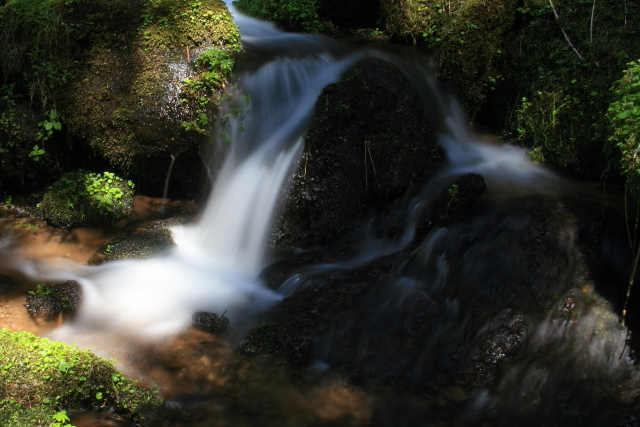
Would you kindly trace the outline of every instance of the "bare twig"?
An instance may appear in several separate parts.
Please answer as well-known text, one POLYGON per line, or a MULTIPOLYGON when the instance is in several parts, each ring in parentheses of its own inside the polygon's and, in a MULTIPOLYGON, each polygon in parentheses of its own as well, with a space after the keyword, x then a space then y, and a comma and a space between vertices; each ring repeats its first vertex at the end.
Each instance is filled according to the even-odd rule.
POLYGON ((374 174, 374 179, 375 179, 379 189, 381 188, 381 187, 378 180, 377 179, 377 174, 375 168, 375 167, 369 147, 366 147, 367 150, 370 158, 374 174))
MULTIPOLYGON (((580 59, 584 59, 583 58, 571 42, 568 36, 562 27, 563 26, 559 26, 567 42, 580 59)), ((557 21, 559 22, 559 17, 552 0, 549 0, 552 10, 557 21)))
POLYGON ((624 304, 622 312, 621 324, 624 328, 626 318, 627 310, 627 306, 630 298, 630 294, 632 287, 634 283, 634 279, 637 268, 640 255, 640 249, 636 251, 636 255, 631 275, 629 281, 628 287, 624 304))
POLYGON ((595 10, 596 0, 594 0, 593 3, 591 16, 590 25, 590 43, 593 43, 593 30, 594 14, 595 10))

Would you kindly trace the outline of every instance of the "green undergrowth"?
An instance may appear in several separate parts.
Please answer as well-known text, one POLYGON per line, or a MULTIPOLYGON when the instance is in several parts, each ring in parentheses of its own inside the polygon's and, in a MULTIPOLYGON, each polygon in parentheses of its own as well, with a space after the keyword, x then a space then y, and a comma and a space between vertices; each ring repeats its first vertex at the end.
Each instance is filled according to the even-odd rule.
POLYGON ((487 86, 501 79, 500 71, 496 69, 496 60, 502 55, 504 33, 512 26, 515 19, 516 0, 471 0, 462 2, 456 1, 426 0, 381 0, 381 13, 386 32, 398 40, 426 46, 432 50, 435 58, 439 78, 453 90, 473 115, 481 105, 487 86))
POLYGON ((82 225, 93 225, 108 224, 127 217, 132 213, 133 197, 133 183, 122 179, 110 172, 105 172, 101 174, 77 171, 66 174, 56 181, 44 195, 40 203, 44 217, 53 225, 67 227, 82 225))
POLYGON ((619 151, 621 169, 626 177, 628 187, 635 198, 640 200, 640 77, 640 60, 628 63, 628 67, 623 73, 623 77, 614 84, 613 100, 609 106, 608 117, 612 126, 609 149, 613 150, 615 146, 619 151))
POLYGON ((2 328, 0 335, 0 417, 3 427, 22 427, 49 426, 55 421, 54 416, 62 411, 77 410, 101 411, 109 408, 117 414, 131 418, 140 425, 145 425, 146 416, 160 404, 155 392, 138 386, 136 382, 123 376, 110 362, 95 355, 87 350, 80 350, 66 344, 37 337, 29 332, 14 332, 2 328))
POLYGON ((247 15, 266 20, 271 21, 280 28, 287 31, 314 33, 330 31, 332 27, 330 22, 322 20, 318 14, 318 4, 313 0, 237 0, 232 3, 241 11, 247 15))
POLYGON ((599 177, 607 167, 607 158, 602 154, 610 132, 610 123, 606 112, 613 99, 612 85, 630 60, 640 57, 640 41, 635 34, 640 21, 640 9, 637 4, 624 5, 614 0, 591 1, 561 0, 552 3, 535 0, 525 0, 518 11, 523 27, 510 47, 511 68, 506 77, 513 82, 511 86, 517 97, 509 117, 510 136, 531 148, 535 159, 582 174, 599 177))

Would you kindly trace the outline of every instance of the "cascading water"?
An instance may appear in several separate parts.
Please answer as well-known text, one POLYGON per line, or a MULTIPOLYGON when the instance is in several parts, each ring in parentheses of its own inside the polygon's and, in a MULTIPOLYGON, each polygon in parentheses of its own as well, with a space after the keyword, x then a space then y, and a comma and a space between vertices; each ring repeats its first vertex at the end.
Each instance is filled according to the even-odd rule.
MULTIPOLYGON (((602 403, 591 395, 590 381, 605 389, 615 387, 611 380, 633 384, 639 379, 625 342, 626 329, 616 329, 616 320, 600 299, 575 291, 586 286, 577 251, 565 243, 572 240, 570 227, 561 229, 556 198, 536 206, 537 194, 556 193, 571 185, 528 159, 525 150, 508 145, 483 142, 473 134, 458 104, 441 90, 425 63, 372 48, 349 49, 323 36, 288 34, 234 11, 246 50, 266 59, 237 75, 238 85, 248 101, 215 134, 225 135, 216 142, 225 157, 206 208, 197 224, 172 230, 177 247, 161 257, 140 261, 118 261, 91 268, 70 263, 21 260, 16 268, 35 280, 76 280, 82 285, 83 300, 75 319, 56 333, 56 337, 75 342, 83 333, 158 338, 187 328, 195 311, 226 312, 233 325, 242 324, 288 296, 314 289, 298 298, 311 298, 325 291, 314 284, 314 278, 324 274, 326 281, 345 279, 339 294, 365 294, 349 311, 335 315, 318 329, 331 331, 315 337, 314 365, 332 369, 384 389, 395 381, 414 394, 427 393, 429 401, 418 409, 415 401, 379 410, 377 425, 413 425, 435 416, 434 425, 477 425, 481 422, 504 426, 514 420, 523 422, 542 407, 568 395, 566 418, 584 420, 570 411, 586 411, 584 402, 602 403), (267 288, 258 277, 265 266, 265 252, 275 210, 304 147, 301 136, 309 124, 319 92, 363 58, 376 58, 395 63, 424 100, 426 110, 449 162, 407 206, 404 227, 395 239, 368 236, 357 255, 348 260, 309 265, 280 280, 278 291, 267 288), (491 195, 528 196, 511 205, 483 205, 477 215, 431 231, 423 242, 415 242, 416 226, 427 205, 460 174, 482 174, 491 195), (387 272, 376 288, 362 289, 358 268, 377 262, 387 272), (586 312, 576 325, 571 310, 586 312), (585 380, 580 376, 582 368, 591 370, 585 380)), ((532 426, 548 423, 548 413, 532 420, 532 426)))

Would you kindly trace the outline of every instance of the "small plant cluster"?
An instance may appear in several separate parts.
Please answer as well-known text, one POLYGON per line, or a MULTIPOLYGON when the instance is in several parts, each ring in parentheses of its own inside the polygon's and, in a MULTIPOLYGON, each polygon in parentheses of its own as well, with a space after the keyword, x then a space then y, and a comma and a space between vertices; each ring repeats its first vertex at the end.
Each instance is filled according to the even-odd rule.
POLYGON ((623 73, 623 77, 614 84, 614 99, 608 109, 608 117, 613 128, 609 142, 619 148, 621 157, 620 164, 623 172, 627 178, 627 185, 635 197, 640 198, 640 68, 640 59, 629 63, 627 68, 623 73))
POLYGON ((232 3, 240 10, 248 15, 261 19, 272 21, 280 28, 287 31, 314 33, 329 31, 332 27, 331 23, 322 20, 317 13, 318 6, 314 0, 237 0, 232 3))
MULTIPOLYGON (((223 97, 222 92, 231 76, 234 63, 234 53, 240 50, 239 33, 224 3, 217 0, 146 0, 140 31, 149 60, 169 53, 173 56, 178 53, 194 66, 196 73, 181 82, 180 105, 180 119, 184 130, 204 135, 209 131, 209 124, 213 119, 216 108, 223 97)), ((159 81, 156 86, 165 84, 159 81)))
POLYGON ((82 171, 75 171, 66 174, 53 184, 44 195, 40 204, 44 217, 54 225, 66 227, 81 225, 96 225, 112 223, 131 214, 132 209, 133 183, 129 181, 125 181, 110 172, 98 173, 90 173, 82 171))
POLYGON ((221 92, 232 75, 234 64, 234 59, 231 52, 220 48, 210 48, 203 51, 196 59, 195 66, 198 73, 194 76, 183 81, 181 97, 181 102, 192 106, 192 119, 182 123, 183 128, 188 131, 193 131, 203 134, 209 131, 209 123, 212 118, 212 107, 217 106, 223 97, 221 92))
POLYGON ((118 413, 142 422, 145 414, 155 408, 159 403, 156 393, 138 386, 136 382, 125 377, 110 362, 99 357, 87 350, 81 350, 63 343, 37 337, 29 332, 15 332, 2 328, 0 335, 0 417, 3 427, 32 427, 36 426, 49 427, 53 425, 65 426, 69 420, 64 410, 72 408, 96 411, 110 408, 118 413))
POLYGON ((26 300, 25 306, 31 317, 36 318, 42 318, 47 321, 53 320, 59 315, 67 315, 73 312, 77 307, 79 300, 79 285, 73 281, 66 281, 68 282, 45 284, 38 284, 35 291, 29 291, 26 300))

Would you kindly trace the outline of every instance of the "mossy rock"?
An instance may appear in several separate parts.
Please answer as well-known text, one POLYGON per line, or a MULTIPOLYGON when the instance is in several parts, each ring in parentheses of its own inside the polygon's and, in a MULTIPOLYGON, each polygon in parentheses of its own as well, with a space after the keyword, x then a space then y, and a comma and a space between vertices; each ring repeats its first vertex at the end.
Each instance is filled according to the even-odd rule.
POLYGON ((146 416, 160 404, 155 392, 138 386, 136 382, 123 376, 110 362, 95 355, 87 350, 80 350, 64 343, 37 337, 29 332, 15 332, 3 328, 0 332, 0 404, 0 418, 4 427, 17 427, 50 426, 53 421, 53 415, 62 410, 87 410, 96 411, 111 407, 117 414, 131 418, 144 426, 146 416))
POLYGON ((45 0, 39 1, 12 0, 0 3, 0 26, 6 35, 0 40, 1 74, 4 84, 0 89, 0 161, 14 168, 0 174, 0 184, 7 191, 33 191, 34 182, 49 184, 71 169, 86 168, 114 169, 160 189, 164 180, 157 175, 157 165, 186 150, 194 151, 208 140, 208 130, 217 113, 217 105, 230 78, 235 53, 240 50, 239 33, 224 2, 220 0, 45 0), (222 51, 225 59, 216 63, 198 61, 199 55, 211 49, 222 51), (45 121, 53 109, 56 116, 55 128, 44 135, 45 121))
POLYGON ((40 204, 45 219, 52 225, 66 227, 85 225, 104 225, 113 223, 132 214, 133 198, 133 184, 129 181, 124 181, 108 171, 101 174, 89 173, 82 171, 74 171, 66 174, 52 185, 50 189, 44 195, 40 204))
POLYGON ((135 229, 130 230, 120 239, 116 238, 104 246, 90 261, 91 264, 98 264, 106 262, 124 259, 146 259, 159 256, 169 251, 175 244, 171 231, 171 227, 187 224, 187 220, 183 218, 171 218, 162 220, 154 220, 139 224, 135 224, 135 229))

